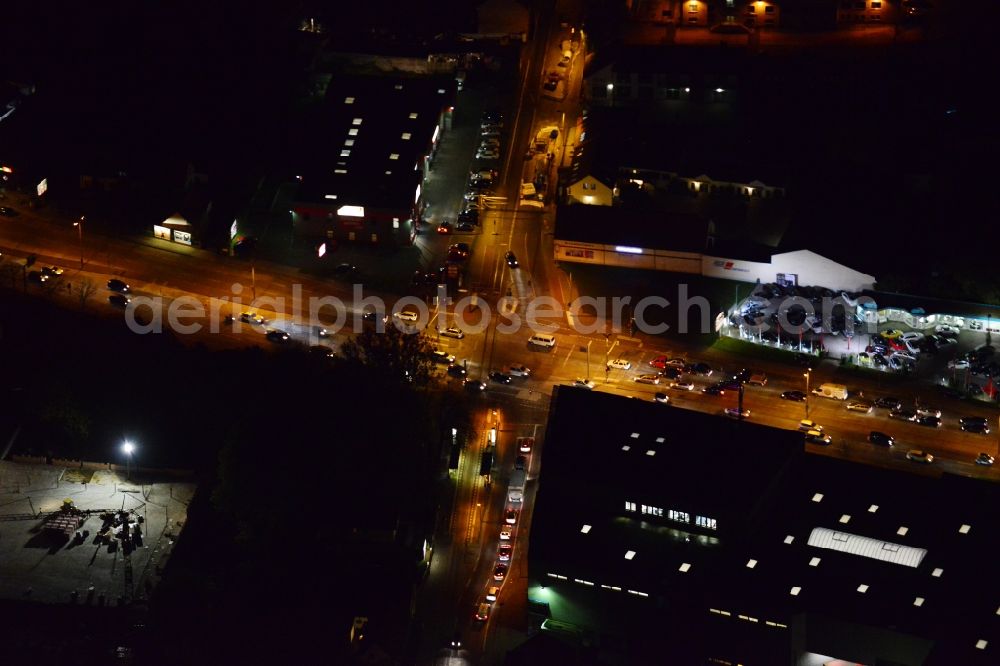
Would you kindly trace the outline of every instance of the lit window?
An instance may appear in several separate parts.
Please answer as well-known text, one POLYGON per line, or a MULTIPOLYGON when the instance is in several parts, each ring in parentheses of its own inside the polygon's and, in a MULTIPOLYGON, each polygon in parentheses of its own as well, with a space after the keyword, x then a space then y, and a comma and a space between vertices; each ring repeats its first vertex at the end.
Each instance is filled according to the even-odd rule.
POLYGON ((757 560, 753 559, 749 559, 745 567, 753 569, 757 564, 757 560))
POLYGON ((636 510, 636 503, 627 501, 625 503, 625 509, 626 511, 635 512, 636 510))
POLYGON ((683 512, 674 510, 668 510, 668 518, 673 521, 685 523, 690 523, 690 516, 687 512, 683 512))
POLYGON ((791 595, 796 596, 800 593, 802 588, 799 586, 795 586, 791 588, 790 593, 791 595))
POLYGON ((394 218, 393 221, 393 229, 399 229, 400 225, 400 223, 398 218, 394 218))
POLYGON ((347 157, 349 156, 351 151, 347 149, 342 149, 340 153, 341 158, 342 157, 347 157))
POLYGON ((869 588, 870 587, 866 584, 861 584, 857 587, 857 591, 862 594, 866 593, 869 588))
POLYGON ((631 447, 627 444, 622 446, 622 450, 625 451, 629 451, 631 447))
POLYGON ((354 128, 350 128, 348 132, 349 136, 357 136, 358 134, 358 129, 354 128))
POLYGON ((403 86, 402 85, 398 83, 394 85, 394 89, 397 90, 402 90, 403 86))
POLYGON ((345 104, 353 104, 356 98, 352 97, 346 97, 344 101, 345 104))
POLYGON ((395 153, 391 153, 389 157, 390 160, 397 160, 399 157, 399 155, 395 153))
POLYGON ((939 568, 935 568, 932 572, 931 576, 936 577, 941 577, 943 573, 943 569, 939 568))
POLYGON ((679 571, 687 573, 691 568, 692 565, 688 563, 682 563, 679 568, 679 571))
POLYGON ((646 455, 649 456, 655 456, 656 452, 655 450, 649 449, 651 450, 647 450, 646 455))
POLYGON ((690 2, 688 7, 689 11, 690 12, 694 13, 698 12, 699 6, 697 2, 690 2))
POLYGON ((350 147, 354 145, 355 141, 354 139, 347 139, 344 144, 346 147, 350 147))
POLYGON ((625 555, 625 559, 627 560, 631 560, 635 557, 636 553, 636 551, 630 550, 628 550, 625 555))
POLYGON ((717 519, 701 516, 696 516, 696 525, 704 528, 713 530, 717 529, 717 519))
POLYGON ((851 516, 847 514, 843 514, 840 518, 839 521, 840 523, 845 524, 849 522, 851 518, 851 516))
POLYGON ((985 650, 988 644, 987 640, 979 639, 976 643, 976 648, 981 650, 985 650))
POLYGON ((917 607, 921 607, 923 604, 925 600, 923 597, 916 597, 913 602, 913 605, 917 607))
POLYGON ((324 195, 325 200, 326 199, 336 200, 337 199, 337 195, 333 194, 328 194, 324 195))
POLYGON ((868 511, 872 513, 875 513, 879 509, 878 505, 873 504, 869 507, 868 511))
POLYGON ((821 561, 821 558, 817 557, 812 557, 809 562, 809 566, 816 567, 818 566, 821 561))
POLYGON ((405 132, 401 135, 402 140, 410 140, 411 136, 411 133, 405 132))
POLYGON ((665 442, 665 438, 663 437, 657 437, 656 440, 657 443, 663 443, 665 442))
POLYGON ((641 435, 637 432, 633 432, 631 435, 631 438, 639 438, 640 436, 641 435))
POLYGON ((391 170, 387 170, 383 173, 386 175, 391 175, 392 173, 392 171, 391 170))
POLYGON ((443 88, 439 88, 437 92, 439 93, 437 94, 443 94, 447 91, 443 88))
POLYGON ((348 170, 344 169, 338 168, 334 170, 335 175, 336 174, 346 174, 348 170))
POLYGON ((794 541, 794 536, 789 535, 785 537, 784 542, 786 544, 792 544, 794 541))
POLYGON ((588 534, 591 530, 592 528, 589 524, 584 524, 581 529, 580 532, 584 534, 588 534))
POLYGON ((409 119, 417 119, 418 117, 418 113, 414 112, 410 112, 412 113, 409 113, 409 119))
POLYGON ((900 526, 897 531, 897 535, 901 536, 905 536, 908 532, 908 528, 904 526, 900 526))
POLYGON ((352 125, 356 126, 360 126, 362 124, 363 120, 362 118, 354 118, 352 122, 352 125))
POLYGON ((813 495, 812 500, 814 502, 821 502, 824 496, 820 493, 817 493, 813 495))
POLYGON ((966 524, 962 524, 958 531, 962 534, 968 534, 972 527, 966 524))

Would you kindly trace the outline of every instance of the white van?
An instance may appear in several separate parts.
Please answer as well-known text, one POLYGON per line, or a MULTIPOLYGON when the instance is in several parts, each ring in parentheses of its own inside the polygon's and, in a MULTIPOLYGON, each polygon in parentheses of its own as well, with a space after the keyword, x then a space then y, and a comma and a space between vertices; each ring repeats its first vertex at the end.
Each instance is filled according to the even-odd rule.
POLYGON ((529 344, 544 347, 554 347, 556 343, 556 339, 555 336, 548 334, 535 334, 528 340, 529 344))
POLYGON ((833 399, 844 400, 848 399, 848 392, 846 386, 838 384, 824 383, 817 388, 813 389, 812 393, 819 396, 833 399))

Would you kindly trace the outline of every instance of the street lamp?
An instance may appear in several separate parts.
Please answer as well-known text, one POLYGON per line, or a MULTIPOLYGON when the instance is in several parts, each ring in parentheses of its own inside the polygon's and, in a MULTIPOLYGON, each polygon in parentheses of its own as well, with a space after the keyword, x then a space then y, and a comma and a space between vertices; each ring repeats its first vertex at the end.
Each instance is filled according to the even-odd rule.
POLYGON ((130 480, 130 466, 132 454, 135 448, 132 442, 128 441, 125 441, 122 446, 122 451, 126 454, 127 466, 127 480, 130 480))
POLYGON ((85 216, 81 215, 78 221, 73 223, 73 226, 77 228, 78 232, 78 236, 80 252, 80 265, 81 271, 84 266, 82 234, 83 230, 83 224, 85 220, 85 216))
POLYGON ((809 414, 810 376, 810 370, 802 374, 804 375, 806 385, 805 398, 805 415, 808 420, 809 414))

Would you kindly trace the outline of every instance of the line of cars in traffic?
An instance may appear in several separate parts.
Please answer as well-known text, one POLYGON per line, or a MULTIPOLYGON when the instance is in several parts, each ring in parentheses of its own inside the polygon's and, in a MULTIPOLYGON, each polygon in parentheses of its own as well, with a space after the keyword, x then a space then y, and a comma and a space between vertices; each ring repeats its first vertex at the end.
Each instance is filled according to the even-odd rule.
MULTIPOLYGON (((485 623, 489 618, 493 606, 499 597, 511 565, 516 537, 517 526, 524 503, 523 494, 521 501, 512 501, 508 498, 505 504, 497 545, 497 550, 490 581, 483 597, 477 604, 474 616, 475 621, 485 623)), ((512 478, 520 476, 521 481, 525 480, 535 442, 534 437, 519 437, 516 441, 517 453, 512 478)))

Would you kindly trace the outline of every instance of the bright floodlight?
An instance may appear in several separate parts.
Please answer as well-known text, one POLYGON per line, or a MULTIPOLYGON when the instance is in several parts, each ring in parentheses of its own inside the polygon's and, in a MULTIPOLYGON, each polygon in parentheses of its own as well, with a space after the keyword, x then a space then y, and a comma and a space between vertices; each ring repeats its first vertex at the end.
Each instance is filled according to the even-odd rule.
POLYGON ((126 441, 122 446, 122 451, 129 455, 134 451, 134 447, 133 443, 126 441))

